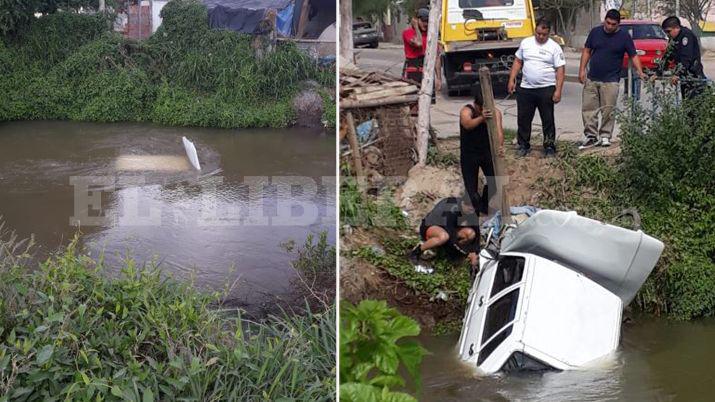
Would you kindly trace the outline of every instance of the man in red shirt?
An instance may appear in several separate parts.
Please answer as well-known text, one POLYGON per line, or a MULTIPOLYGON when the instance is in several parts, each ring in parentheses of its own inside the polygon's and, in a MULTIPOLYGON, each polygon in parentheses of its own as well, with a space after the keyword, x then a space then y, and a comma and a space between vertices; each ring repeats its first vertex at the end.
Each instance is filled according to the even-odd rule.
MULTIPOLYGON (((427 44, 427 31, 429 16, 429 10, 426 8, 420 8, 417 12, 416 18, 413 18, 410 26, 403 31, 402 36, 404 45, 405 61, 403 68, 403 78, 413 80, 419 83, 422 83, 425 52, 427 44)), ((441 70, 438 56, 435 71, 435 83, 436 91, 441 90, 441 70)))

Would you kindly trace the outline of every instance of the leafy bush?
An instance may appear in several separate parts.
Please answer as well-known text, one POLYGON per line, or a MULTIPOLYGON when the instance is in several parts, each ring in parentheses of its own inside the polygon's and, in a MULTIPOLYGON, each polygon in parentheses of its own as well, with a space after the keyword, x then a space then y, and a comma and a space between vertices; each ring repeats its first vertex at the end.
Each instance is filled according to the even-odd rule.
POLYGON ((335 390, 335 310, 333 306, 323 313, 300 316, 271 317, 260 323, 243 322, 235 312, 212 310, 213 296, 199 294, 187 285, 180 285, 161 278, 157 270, 137 268, 132 261, 127 261, 120 277, 107 280, 102 273, 102 264, 77 253, 73 243, 63 254, 52 257, 31 273, 26 266, 5 268, 0 273, 0 388, 1 400, 280 400, 332 400, 335 390))
POLYGON ((102 14, 80 14, 69 12, 60 12, 51 14, 35 19, 20 32, 14 42, 21 52, 24 61, 38 64, 44 67, 49 67, 61 61, 85 44, 97 38, 109 29, 109 20, 102 14))
POLYGON ((340 385, 341 401, 349 402, 376 401, 417 401, 408 394, 390 390, 399 387, 404 387, 406 383, 399 373, 399 368, 403 367, 420 388, 419 366, 427 351, 414 340, 402 338, 418 336, 421 331, 416 321, 400 314, 397 310, 388 307, 385 301, 365 300, 355 307, 347 302, 342 302, 340 316, 341 323, 340 342, 340 385))
MULTIPOLYGON (((231 128, 244 127, 285 127, 291 125, 296 117, 291 105, 292 99, 303 81, 316 81, 326 87, 325 92, 335 91, 335 71, 333 67, 321 67, 292 43, 278 43, 274 52, 257 61, 249 36, 224 30, 218 31, 209 29, 206 7, 196 0, 173 0, 162 9, 163 21, 156 33, 147 41, 137 42, 108 31, 109 26, 103 17, 60 12, 41 17, 0 47, 0 91, 7 95, 0 102, 0 121, 28 119, 65 119, 99 121, 150 121, 167 125, 231 128)), ((334 122, 334 111, 327 110, 325 117, 334 122)))

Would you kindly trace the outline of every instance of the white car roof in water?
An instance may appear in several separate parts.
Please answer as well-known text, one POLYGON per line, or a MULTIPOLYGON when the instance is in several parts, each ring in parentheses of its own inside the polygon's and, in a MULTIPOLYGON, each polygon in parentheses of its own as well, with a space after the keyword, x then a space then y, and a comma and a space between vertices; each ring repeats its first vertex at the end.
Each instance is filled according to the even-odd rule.
POLYGON ((460 357, 488 375, 500 370, 515 352, 520 352, 540 362, 557 369, 569 369, 582 367, 609 355, 616 349, 619 341, 622 306, 621 299, 603 287, 581 274, 557 263, 535 255, 520 253, 502 253, 499 263, 483 262, 482 272, 470 293, 469 301, 459 345, 460 357))

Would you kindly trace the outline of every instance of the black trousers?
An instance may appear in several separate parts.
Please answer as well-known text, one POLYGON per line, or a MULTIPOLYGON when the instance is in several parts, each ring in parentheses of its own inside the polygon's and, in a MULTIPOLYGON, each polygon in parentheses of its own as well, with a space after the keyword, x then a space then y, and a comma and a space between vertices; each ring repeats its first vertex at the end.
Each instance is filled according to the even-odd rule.
POLYGON ((555 149, 555 134, 554 111, 554 104, 552 98, 555 90, 555 86, 531 89, 523 88, 518 88, 516 97, 517 103, 518 144, 521 148, 530 149, 530 140, 532 129, 532 124, 536 109, 538 109, 542 123, 544 138, 544 148, 551 147, 555 149))
POLYGON ((496 188, 496 180, 490 150, 482 152, 463 152, 460 156, 461 171, 466 191, 476 212, 480 212, 487 213, 489 201, 491 199, 496 188), (481 197, 478 192, 478 174, 480 168, 487 179, 487 185, 484 186, 481 197), (488 193, 491 187, 493 193, 488 193))

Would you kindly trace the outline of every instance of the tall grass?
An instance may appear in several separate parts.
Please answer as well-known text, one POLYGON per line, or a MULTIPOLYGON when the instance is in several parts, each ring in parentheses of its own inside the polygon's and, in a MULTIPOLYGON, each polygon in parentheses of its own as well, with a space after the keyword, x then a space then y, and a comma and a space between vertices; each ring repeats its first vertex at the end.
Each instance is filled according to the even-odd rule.
POLYGON ((165 279, 152 267, 139 267, 128 259, 120 277, 108 280, 102 273, 103 263, 79 253, 75 241, 64 252, 50 258, 32 272, 24 265, 8 264, 0 273, 0 387, 0 401, 105 400, 194 400, 198 401, 333 400, 335 391, 335 310, 333 305, 323 312, 308 312, 302 316, 291 315, 271 316, 260 322, 243 321, 238 312, 211 309, 216 296, 197 293, 193 288, 165 279))

